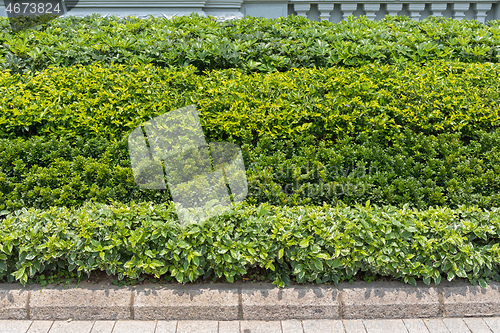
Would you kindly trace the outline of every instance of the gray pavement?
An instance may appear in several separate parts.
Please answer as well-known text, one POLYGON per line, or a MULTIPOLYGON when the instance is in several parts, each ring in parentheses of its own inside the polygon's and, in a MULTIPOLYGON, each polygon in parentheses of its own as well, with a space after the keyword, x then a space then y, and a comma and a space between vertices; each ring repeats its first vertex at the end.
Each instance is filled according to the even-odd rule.
POLYGON ((500 333, 500 317, 486 317, 484 318, 443 318, 421 319, 385 319, 305 320, 261 321, 248 320, 242 321, 209 321, 205 320, 161 321, 140 321, 136 320, 102 321, 40 321, 18 320, 0 320, 0 333, 7 333, 157 333, 296 333, 500 333))

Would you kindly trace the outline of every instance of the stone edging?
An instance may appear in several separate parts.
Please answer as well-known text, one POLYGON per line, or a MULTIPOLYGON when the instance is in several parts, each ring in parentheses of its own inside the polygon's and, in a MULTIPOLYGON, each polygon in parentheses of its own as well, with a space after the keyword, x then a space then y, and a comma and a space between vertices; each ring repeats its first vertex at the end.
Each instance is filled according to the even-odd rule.
POLYGON ((416 287, 395 282, 357 282, 353 284, 341 283, 337 286, 295 286, 279 289, 270 284, 248 283, 174 285, 168 286, 148 285, 132 287, 98 286, 84 283, 77 287, 73 286, 59 287, 22 286, 9 284, 0 284, 0 319, 39 320, 131 320, 276 320, 299 319, 365 319, 500 316, 500 283, 492 283, 485 289, 460 281, 456 282, 444 282, 437 286, 420 284, 416 287))

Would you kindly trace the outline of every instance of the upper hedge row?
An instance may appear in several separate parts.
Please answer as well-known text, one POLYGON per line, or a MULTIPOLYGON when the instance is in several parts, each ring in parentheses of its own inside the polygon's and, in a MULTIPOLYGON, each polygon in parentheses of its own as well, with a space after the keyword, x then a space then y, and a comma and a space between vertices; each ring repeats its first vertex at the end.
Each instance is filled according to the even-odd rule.
POLYGON ((367 272, 400 279, 413 285, 420 278, 427 284, 461 277, 484 286, 488 279, 500 280, 500 211, 496 208, 486 211, 471 207, 461 207, 456 210, 446 208, 419 210, 365 205, 353 207, 273 207, 266 205, 230 211, 201 225, 178 226, 172 205, 135 204, 110 206, 87 204, 80 209, 54 208, 44 211, 27 209, 5 216, 0 222, 0 280, 27 282, 28 278, 58 268, 85 273, 104 271, 108 274, 135 278, 144 274, 173 278, 182 283, 207 278, 225 277, 229 282, 242 278, 251 270, 259 267, 279 287, 295 282, 336 283, 340 280, 350 279, 358 272, 367 272))
POLYGON ((500 34, 499 21, 493 21, 483 24, 473 21, 431 17, 421 21, 414 21, 407 17, 387 17, 381 21, 371 21, 363 17, 355 20, 351 18, 338 24, 326 22, 314 22, 302 17, 290 16, 274 20, 249 17, 228 23, 217 23, 214 19, 195 16, 181 17, 168 20, 157 18, 143 20, 135 18, 103 18, 95 15, 84 18, 73 17, 58 19, 29 30, 13 33, 6 18, 0 18, 0 66, 17 72, 38 71, 52 64, 60 66, 85 65, 96 62, 129 64, 148 63, 161 67, 194 65, 201 74, 204 70, 239 68, 246 72, 260 72, 285 71, 294 68, 311 67, 358 66, 374 62, 386 64, 401 63, 408 61, 425 62, 437 59, 456 60, 466 62, 498 62, 500 58, 500 34))
POLYGON ((90 65, 86 67, 50 68, 36 76, 29 76, 0 72, 0 137, 9 138, 51 135, 62 137, 103 137, 115 141, 121 140, 135 128, 151 118, 189 104, 196 104, 200 113, 202 125, 209 140, 233 140, 237 143, 255 144, 262 136, 291 140, 310 135, 316 137, 318 141, 333 141, 367 132, 379 142, 390 142, 407 130, 428 135, 461 131, 466 139, 476 130, 490 130, 500 125, 500 109, 499 68, 497 64, 472 64, 438 61, 424 64, 412 63, 397 65, 371 64, 355 68, 334 67, 325 70, 313 69, 295 69, 284 73, 254 74, 246 75, 235 69, 211 72, 205 76, 197 76, 193 67, 185 69, 163 69, 148 65, 90 65))

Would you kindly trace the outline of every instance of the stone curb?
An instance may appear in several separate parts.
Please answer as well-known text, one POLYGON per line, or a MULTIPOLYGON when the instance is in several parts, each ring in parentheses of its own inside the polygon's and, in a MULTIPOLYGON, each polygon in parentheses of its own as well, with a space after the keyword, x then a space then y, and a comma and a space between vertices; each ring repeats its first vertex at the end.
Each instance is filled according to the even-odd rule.
POLYGON ((341 283, 337 286, 296 285, 280 289, 270 284, 250 283, 171 285, 166 286, 148 285, 132 287, 99 286, 88 284, 62 287, 50 286, 46 287, 36 286, 23 287, 16 284, 0 284, 0 320, 16 319, 21 320, 135 320, 278 320, 301 319, 378 319, 500 316, 500 283, 491 282, 486 290, 459 280, 429 286, 422 284, 415 286, 394 282, 358 282, 351 284, 341 283))

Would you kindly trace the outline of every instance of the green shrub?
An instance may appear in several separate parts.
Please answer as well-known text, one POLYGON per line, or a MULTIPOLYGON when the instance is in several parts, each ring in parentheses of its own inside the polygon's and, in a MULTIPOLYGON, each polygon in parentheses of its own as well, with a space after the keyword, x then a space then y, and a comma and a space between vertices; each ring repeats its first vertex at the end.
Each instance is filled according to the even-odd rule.
POLYGON ((362 271, 398 279, 413 284, 420 278, 427 284, 431 282, 439 283, 443 279, 467 278, 471 283, 485 285, 488 280, 499 280, 500 248, 500 212, 496 207, 488 212, 472 207, 461 207, 456 210, 445 208, 430 208, 426 210, 399 209, 367 205, 350 208, 339 206, 282 208, 265 205, 234 210, 200 225, 195 224, 182 227, 176 222, 172 206, 144 204, 118 205, 108 206, 89 203, 79 209, 55 208, 48 210, 24 209, 4 217, 0 224, 0 278, 26 283, 28 278, 59 267, 79 274, 103 271, 110 275, 115 274, 121 279, 125 277, 136 278, 143 274, 174 277, 180 283, 224 276, 229 283, 242 277, 251 269, 262 268, 278 287, 295 282, 337 283, 340 278, 349 278, 362 271))
MULTIPOLYGON (((329 144, 317 141, 315 137, 308 136, 294 142, 275 140, 264 136, 256 145, 244 144, 242 148, 249 188, 247 201, 252 204, 267 203, 286 206, 334 204, 341 203, 352 205, 369 201, 375 204, 401 206, 405 204, 422 209, 432 206, 446 206, 455 208, 461 205, 471 204, 483 208, 491 208, 500 205, 500 130, 476 131, 468 142, 461 140, 462 133, 431 135, 415 134, 409 131, 390 145, 385 145, 369 135, 361 135, 329 144)), ((87 201, 106 203, 113 201, 127 203, 133 201, 167 202, 171 199, 167 190, 143 190, 136 186, 130 166, 126 139, 115 143, 102 139, 86 140, 80 137, 73 140, 47 139, 35 137, 24 141, 0 139, 0 210, 15 210, 23 207, 48 208, 52 206, 80 206, 87 201)))
POLYGON ((202 77, 195 75, 193 67, 180 70, 159 69, 149 65, 136 65, 129 67, 121 65, 60 68, 52 68, 35 76, 21 76, 4 72, 0 76, 0 136, 10 138, 53 135, 60 137, 103 137, 117 142, 146 120, 189 104, 196 104, 200 113, 200 118, 207 137, 213 140, 234 140, 239 143, 255 143, 264 135, 279 139, 293 141, 302 136, 313 135, 320 141, 330 142, 364 133, 379 137, 378 141, 389 142, 396 139, 406 130, 429 135, 460 132, 469 137, 474 130, 491 130, 500 124, 498 101, 500 97, 498 64, 465 64, 439 61, 426 64, 386 65, 371 64, 357 68, 297 69, 284 73, 246 75, 236 70, 215 71, 202 77))
POLYGON ((389 145, 378 142, 375 136, 361 135, 355 138, 347 138, 331 144, 316 141, 312 138, 304 138, 302 142, 295 142, 272 140, 261 140, 254 148, 248 145, 242 146, 245 156, 249 186, 248 202, 256 204, 266 202, 276 205, 316 205, 341 203, 352 205, 370 201, 379 205, 394 205, 400 207, 405 204, 422 209, 432 206, 448 206, 454 208, 460 205, 477 205, 483 209, 500 206, 500 153, 500 130, 495 130, 491 132, 479 131, 473 133, 474 138, 467 142, 461 139, 462 133, 431 135, 416 134, 408 131, 389 145))
POLYGON ((93 139, 87 140, 79 138, 72 142, 55 138, 49 139, 35 137, 25 141, 19 140, 0 140, 0 210, 12 210, 28 207, 48 208, 52 206, 80 206, 86 201, 93 201, 107 203, 114 201, 128 202, 132 200, 141 201, 161 202, 168 201, 170 197, 167 191, 141 190, 135 184, 129 160, 126 142, 112 143, 102 139, 93 139))
POLYGON ((423 209, 431 205, 455 207, 469 203, 486 209, 499 205, 498 152, 499 94, 497 65, 437 62, 421 66, 369 65, 358 68, 304 69, 281 73, 245 75, 235 70, 215 72, 203 77, 195 75, 194 69, 168 70, 140 65, 129 67, 119 65, 79 67, 63 69, 54 68, 34 77, 14 75, 4 72, 0 77, 0 136, 6 138, 0 142, 0 209, 14 210, 23 207, 78 206, 89 200, 106 203, 110 200, 127 203, 131 200, 161 202, 170 200, 167 191, 144 191, 135 186, 129 162, 126 139, 131 130, 153 117, 191 103, 197 104, 207 141, 229 141, 240 145, 243 149, 250 189, 248 201, 255 204, 266 202, 277 205, 334 204, 338 202, 353 204, 368 201, 399 206, 406 204, 423 209))
POLYGON ((199 75, 206 70, 238 68, 246 72, 261 72, 284 71, 294 68, 311 67, 359 66, 375 62, 384 64, 403 63, 410 61, 422 63, 438 59, 457 60, 465 62, 499 62, 499 30, 498 21, 490 21, 485 25, 475 21, 430 17, 421 21, 415 21, 407 17, 387 17, 380 21, 370 21, 364 17, 357 19, 350 18, 338 24, 326 22, 314 22, 302 17, 290 16, 273 20, 249 17, 229 23, 218 23, 211 18, 204 18, 197 16, 183 17, 166 20, 162 18, 139 19, 130 17, 121 19, 111 17, 105 18, 96 15, 83 18, 70 17, 58 19, 32 29, 13 34, 5 17, 0 22, 0 43, 5 45, 0 50, 0 63, 3 68, 21 72, 41 70, 52 64, 60 66, 87 65, 95 62, 131 64, 141 63, 164 67, 194 65, 199 75))

